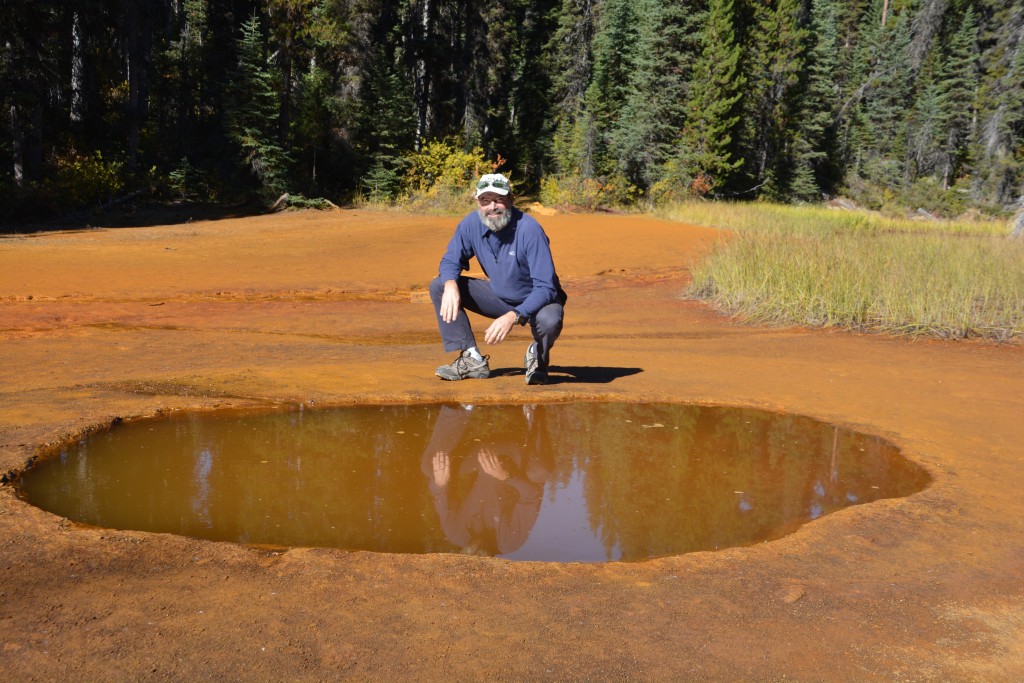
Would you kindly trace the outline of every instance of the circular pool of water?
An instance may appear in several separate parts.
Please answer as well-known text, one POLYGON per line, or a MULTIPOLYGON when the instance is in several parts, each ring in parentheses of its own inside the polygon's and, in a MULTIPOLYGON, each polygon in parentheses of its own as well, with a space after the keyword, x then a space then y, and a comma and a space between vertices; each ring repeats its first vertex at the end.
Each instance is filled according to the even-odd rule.
POLYGON ((64 447, 25 473, 17 483, 19 494, 31 504, 76 521, 101 527, 171 533, 222 541, 286 547, 312 546, 399 553, 461 552, 522 560, 569 562, 633 561, 751 544, 782 537, 806 523, 846 507, 918 492, 931 478, 886 440, 804 417, 747 409, 671 404, 577 403, 530 405, 387 405, 255 414, 185 414, 121 424, 64 447))

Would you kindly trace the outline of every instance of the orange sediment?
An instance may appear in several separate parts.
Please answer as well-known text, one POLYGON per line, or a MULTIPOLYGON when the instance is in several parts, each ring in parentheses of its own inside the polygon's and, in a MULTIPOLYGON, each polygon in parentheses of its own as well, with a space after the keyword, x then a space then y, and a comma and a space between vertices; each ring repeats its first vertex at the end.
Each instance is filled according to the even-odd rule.
MULTIPOLYGON (((747 406, 808 415, 886 437, 932 474, 933 484, 916 495, 848 508, 771 543, 628 564, 586 565, 515 563, 457 555, 386 555, 321 549, 269 550, 157 534, 81 527, 19 501, 9 485, 0 486, 0 675, 7 680, 136 680, 143 678, 595 679, 1018 680, 1024 677, 1024 478, 1024 345, 930 341, 739 325, 683 297, 690 263, 719 232, 639 216, 541 215, 569 298, 564 332, 551 357, 561 379, 549 386, 525 386, 519 372, 462 382, 440 382, 432 372, 444 360, 425 290, 456 221, 452 218, 357 211, 295 213, 178 225, 0 237, 0 471, 10 478, 51 444, 111 422, 165 411, 303 403, 307 407, 361 403, 430 402, 674 401, 747 406)), ((519 329, 503 344, 488 349, 492 369, 520 370, 528 335, 519 329)))

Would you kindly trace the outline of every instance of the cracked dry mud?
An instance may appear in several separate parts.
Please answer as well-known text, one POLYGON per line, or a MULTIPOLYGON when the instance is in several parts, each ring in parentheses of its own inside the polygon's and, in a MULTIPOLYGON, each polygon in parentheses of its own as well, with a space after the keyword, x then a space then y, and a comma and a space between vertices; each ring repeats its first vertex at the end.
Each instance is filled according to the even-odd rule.
MULTIPOLYGON (((1024 347, 743 326, 683 298, 689 264, 719 233, 643 217, 542 215, 569 298, 564 334, 554 350, 555 384, 527 387, 518 373, 459 383, 439 382, 432 371, 443 360, 425 290, 456 219, 361 211, 295 213, 158 227, 92 230, 0 237, 0 471, 8 480, 51 444, 123 420, 166 411, 304 403, 308 406, 393 402, 675 401, 747 406, 804 414, 888 438, 933 475, 933 484, 914 496, 847 508, 771 543, 636 563, 593 565, 522 563, 456 555, 403 556, 321 549, 269 550, 156 534, 82 527, 22 503, 7 482, 0 489, 0 676, 5 680, 330 679, 996 681, 1024 680, 1024 418, 1024 347)), ((518 369, 527 337, 522 330, 489 351, 493 368, 518 369)))

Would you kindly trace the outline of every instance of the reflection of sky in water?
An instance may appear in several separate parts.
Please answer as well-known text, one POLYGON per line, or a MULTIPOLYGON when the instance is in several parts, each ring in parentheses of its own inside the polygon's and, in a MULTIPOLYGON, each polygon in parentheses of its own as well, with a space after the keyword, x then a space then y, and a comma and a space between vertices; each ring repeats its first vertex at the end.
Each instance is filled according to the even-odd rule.
POLYGON ((545 487, 545 495, 537 521, 526 542, 518 550, 498 557, 512 560, 525 559, 540 560, 557 557, 559 562, 588 562, 618 560, 622 555, 618 547, 614 548, 611 557, 607 557, 599 533, 591 534, 589 516, 584 495, 584 473, 575 470, 564 487, 548 482, 545 487))
POLYGON ((208 527, 212 526, 209 509, 210 487, 209 477, 213 464, 213 456, 209 449, 205 448, 196 454, 193 477, 196 487, 194 496, 192 500, 192 510, 195 516, 208 527))

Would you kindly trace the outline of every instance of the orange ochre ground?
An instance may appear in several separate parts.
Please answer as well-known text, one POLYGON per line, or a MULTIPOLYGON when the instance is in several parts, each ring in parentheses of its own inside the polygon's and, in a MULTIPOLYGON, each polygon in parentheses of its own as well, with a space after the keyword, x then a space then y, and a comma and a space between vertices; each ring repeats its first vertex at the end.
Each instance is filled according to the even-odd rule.
POLYGON ((742 325, 684 297, 689 265, 722 233, 644 217, 605 215, 541 215, 569 298, 563 335, 552 354, 556 383, 528 387, 519 372, 528 334, 521 328, 490 352, 492 368, 511 371, 491 379, 445 383, 432 372, 451 355, 442 352, 426 290, 456 218, 346 210, 292 213, 142 228, 92 229, 0 237, 0 472, 8 482, 0 486, 0 679, 9 681, 284 680, 421 680, 1022 681, 1024 670, 1024 345, 924 340, 742 325), (83 527, 18 500, 9 480, 49 446, 116 421, 171 411, 302 403, 309 406, 431 401, 493 402, 668 401, 745 406, 803 414, 888 438, 931 473, 934 483, 914 496, 847 508, 774 542, 636 563, 546 564, 444 554, 408 556, 311 548, 281 552, 167 535, 83 527))

